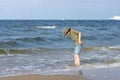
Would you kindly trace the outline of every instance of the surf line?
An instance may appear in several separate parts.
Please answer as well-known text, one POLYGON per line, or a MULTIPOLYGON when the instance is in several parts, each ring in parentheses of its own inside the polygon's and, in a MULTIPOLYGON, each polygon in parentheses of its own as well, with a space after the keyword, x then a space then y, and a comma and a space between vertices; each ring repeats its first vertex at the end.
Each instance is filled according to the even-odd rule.
POLYGON ((40 28, 47 29, 55 29, 57 27, 55 26, 36 26, 36 28, 40 28))

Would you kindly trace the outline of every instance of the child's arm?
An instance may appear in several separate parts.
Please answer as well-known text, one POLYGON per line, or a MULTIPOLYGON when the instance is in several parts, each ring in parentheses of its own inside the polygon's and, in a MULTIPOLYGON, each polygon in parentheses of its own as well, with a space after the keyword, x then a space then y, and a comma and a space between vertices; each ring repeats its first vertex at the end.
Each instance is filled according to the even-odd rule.
POLYGON ((81 32, 79 32, 78 35, 78 43, 81 44, 82 44, 81 37, 81 32))

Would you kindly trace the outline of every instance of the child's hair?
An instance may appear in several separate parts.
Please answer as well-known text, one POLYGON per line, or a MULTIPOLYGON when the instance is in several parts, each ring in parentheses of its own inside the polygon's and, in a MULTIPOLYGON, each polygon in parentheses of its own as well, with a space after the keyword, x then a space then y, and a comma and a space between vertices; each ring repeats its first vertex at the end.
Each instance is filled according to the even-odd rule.
POLYGON ((66 33, 70 32, 71 28, 69 28, 67 32, 64 34, 68 34, 66 33))

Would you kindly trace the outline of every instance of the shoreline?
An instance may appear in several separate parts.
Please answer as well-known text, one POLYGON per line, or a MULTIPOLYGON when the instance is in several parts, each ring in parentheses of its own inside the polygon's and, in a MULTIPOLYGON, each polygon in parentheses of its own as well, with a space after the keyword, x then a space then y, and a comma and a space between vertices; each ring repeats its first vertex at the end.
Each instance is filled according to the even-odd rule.
POLYGON ((79 71, 77 72, 82 71, 82 73, 72 74, 59 74, 49 75, 35 74, 22 75, 12 76, 6 76, 0 77, 0 80, 120 80, 120 75, 119 77, 120 72, 120 68, 118 67, 114 68, 103 68, 95 69, 77 70, 79 71))
POLYGON ((25 75, 15 76, 1 77, 0 76, 0 80, 83 80, 85 79, 81 76, 75 75, 44 75, 32 74, 34 75, 30 74, 32 75, 25 75))

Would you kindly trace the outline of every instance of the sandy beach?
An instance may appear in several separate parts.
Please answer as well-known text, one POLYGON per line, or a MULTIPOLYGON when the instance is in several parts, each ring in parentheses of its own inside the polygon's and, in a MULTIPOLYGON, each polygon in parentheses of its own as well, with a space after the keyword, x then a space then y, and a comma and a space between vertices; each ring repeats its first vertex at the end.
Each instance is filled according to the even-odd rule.
POLYGON ((23 76, 19 76, 5 77, 1 77, 0 80, 84 80, 83 77, 75 75, 21 75, 23 76))
POLYGON ((56 75, 42 75, 34 74, 26 75, 12 76, 4 77, 0 77, 0 80, 120 80, 120 75, 119 77, 120 72, 120 68, 102 68, 100 69, 95 69, 81 70, 82 72, 82 74, 75 74, 71 75, 67 74, 69 75, 64 74, 56 75))

